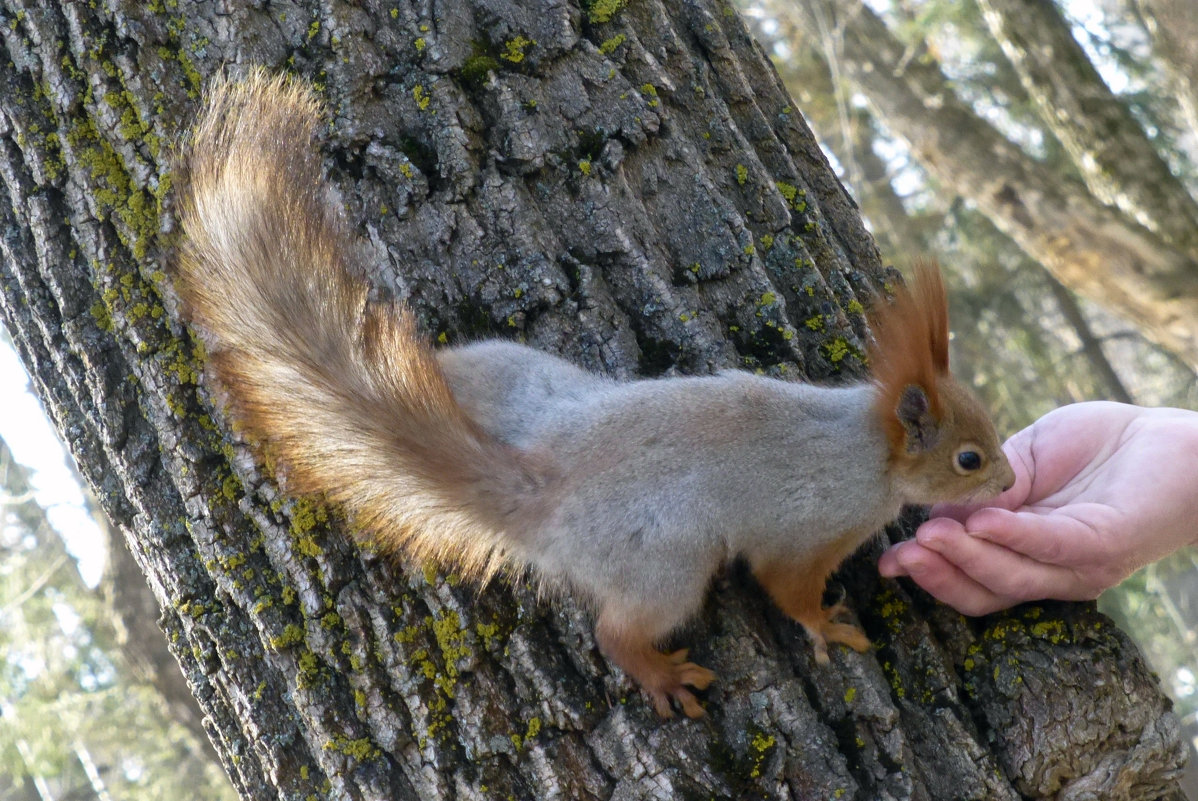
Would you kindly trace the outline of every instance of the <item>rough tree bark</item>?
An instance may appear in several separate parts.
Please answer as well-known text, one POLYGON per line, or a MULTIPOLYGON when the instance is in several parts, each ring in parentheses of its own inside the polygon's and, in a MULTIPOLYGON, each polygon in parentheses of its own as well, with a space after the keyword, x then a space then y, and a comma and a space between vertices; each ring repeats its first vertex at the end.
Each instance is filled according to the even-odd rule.
POLYGON ((101 587, 114 630, 113 638, 124 661, 123 667, 132 678, 155 687, 171 719, 183 724, 195 737, 203 751, 200 757, 219 765, 219 754, 214 750, 203 726, 204 713, 199 707, 157 624, 158 602, 145 581, 139 566, 130 553, 123 535, 97 509, 97 518, 108 544, 108 555, 101 587))
POLYGON ((906 141, 920 162, 946 186, 974 203, 1009 237, 1073 291, 1139 324, 1145 334, 1192 366, 1198 366, 1198 259, 1094 199, 1080 182, 1049 174, 958 99, 932 59, 903 45, 868 7, 857 0, 843 3, 826 0, 805 0, 795 5, 806 25, 825 34, 845 76, 861 89, 893 133, 906 141))
POLYGON ((452 342, 485 335, 515 336, 615 376, 709 371, 737 365, 833 381, 861 374, 863 311, 886 276, 859 218, 768 63, 733 10, 721 2, 517 2, 188 4, 24 4, 7 1, 0 23, 9 68, 0 73, 0 171, 8 204, 0 204, 2 312, 41 395, 108 513, 123 529, 162 606, 162 622, 235 784, 245 798, 680 798, 743 797, 895 799, 1172 798, 1181 752, 1175 719, 1131 643, 1089 605, 1046 605, 970 622, 896 583, 878 581, 868 555, 841 576, 847 595, 878 648, 863 656, 836 649, 831 667, 817 668, 804 638, 735 567, 719 582, 702 618, 678 639, 721 677, 706 695, 708 718, 663 722, 595 650, 588 619, 569 600, 542 602, 518 585, 475 590, 424 565, 407 569, 354 546, 319 508, 284 501, 244 448, 214 424, 193 341, 175 320, 164 266, 176 237, 169 199, 171 141, 193 111, 204 80, 223 64, 287 67, 316 80, 332 108, 326 163, 380 268, 370 279, 414 305, 431 336, 452 342))

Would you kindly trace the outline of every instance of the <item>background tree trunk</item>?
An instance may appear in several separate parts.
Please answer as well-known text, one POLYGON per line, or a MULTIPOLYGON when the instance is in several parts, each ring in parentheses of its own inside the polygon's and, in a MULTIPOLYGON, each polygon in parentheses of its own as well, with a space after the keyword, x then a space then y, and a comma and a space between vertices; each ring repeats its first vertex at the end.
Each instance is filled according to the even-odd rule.
POLYGON ((368 279, 412 303, 432 337, 451 342, 492 335, 517 337, 614 376, 710 371, 735 366, 836 381, 861 375, 865 307, 886 275, 852 205, 741 19, 724 3, 597 0, 579 6, 458 0, 437 4, 272 3, 263 7, 123 3, 38 6, 7 0, 0 23, 8 69, 0 73, 0 174, 8 202, 0 206, 0 308, 43 399, 110 518, 120 525, 162 608, 162 622, 234 783, 245 798, 594 798, 765 797, 886 799, 1173 798, 1181 753, 1176 722, 1132 644, 1089 605, 1044 605, 970 622, 897 583, 878 581, 868 554, 842 575, 848 599, 878 648, 862 656, 836 649, 831 667, 816 667, 805 639, 736 568, 719 581, 703 617, 678 639, 721 677, 707 694, 708 718, 660 722, 633 687, 596 653, 588 619, 570 601, 538 602, 526 588, 495 585, 479 593, 432 569, 406 569, 352 545, 321 508, 285 501, 242 446, 214 425, 192 338, 176 323, 165 268, 176 238, 169 193, 174 139, 190 118, 205 80, 223 65, 288 67, 316 81, 332 109, 326 153, 330 173, 380 269, 368 279))
POLYGON ((1185 0, 1136 0, 1135 6, 1153 39, 1154 45, 1172 77, 1183 118, 1191 131, 1198 130, 1198 20, 1193 13, 1193 7, 1185 0))
MULTIPOLYGON (((1112 366, 1075 296, 1046 271, 1023 254, 1014 270, 993 254, 1005 237, 983 214, 970 213, 970 226, 957 224, 967 199, 949 191, 924 191, 914 202, 920 205, 919 213, 906 207, 912 202, 895 192, 893 168, 875 152, 875 142, 885 141, 885 120, 874 117, 872 107, 851 102, 857 87, 844 80, 837 85, 831 76, 838 63, 826 61, 828 37, 800 27, 797 4, 784 0, 769 0, 761 4, 776 28, 769 34, 759 30, 759 39, 787 43, 788 56, 777 60, 781 77, 794 94, 806 120, 843 167, 848 187, 852 188, 884 256, 900 261, 912 254, 944 252, 943 232, 949 231, 954 238, 966 238, 966 227, 979 240, 976 254, 949 253, 950 293, 965 283, 970 291, 952 294, 956 320, 971 323, 954 327, 954 354, 976 357, 956 364, 959 373, 977 387, 982 374, 993 378, 982 390, 1003 389, 1008 397, 999 399, 987 393, 998 427, 1018 430, 1042 414, 1030 397, 1052 398, 1057 406, 1091 394, 1129 404, 1135 401, 1112 366), (1062 370, 1059 345, 1047 341, 1037 326, 1053 316, 1013 303, 1011 287, 1021 283, 1018 273, 1031 278, 1031 295, 1052 298, 1063 322, 1075 339, 1093 382, 1089 393, 1070 393, 1066 387, 1076 384, 1077 370, 1062 370), (1020 346, 1014 359, 1004 360, 994 346, 994 339, 1012 339, 1012 332, 997 333, 977 323, 987 316, 1017 329, 1020 346), (1020 380, 1020 372, 1029 374, 1026 381, 1020 380)), ((1013 71, 1008 70, 1013 92, 1023 91, 1013 71)), ((1001 63, 992 72, 1003 73, 1001 63)))
POLYGON ((1041 120, 1062 144, 1091 193, 1104 204, 1120 209, 1126 216, 1157 233, 1184 252, 1198 256, 1198 205, 1146 136, 1127 105, 1113 95, 1087 57, 1059 10, 1051 3, 1028 0, 978 0, 989 28, 1000 45, 1036 106, 1041 120))
POLYGON ((1198 364, 1198 259, 1095 200, 1078 180, 1048 172, 980 118, 956 96, 936 65, 923 57, 923 48, 907 49, 868 7, 857 1, 804 0, 794 6, 810 29, 820 31, 847 78, 860 87, 893 132, 905 140, 920 161, 944 186, 975 203, 994 224, 1072 290, 1136 322, 1148 336, 1193 366, 1198 364))
MULTIPOLYGON (((16 461, 5 440, 0 441, 0 618, 0 773, 13 773, 33 794, 55 799, 124 798, 132 791, 168 797, 204 787, 206 798, 231 797, 220 763, 201 722, 203 716, 157 624, 158 604, 128 553, 124 537, 116 532, 106 547, 130 565, 122 579, 121 599, 139 598, 143 604, 136 612, 112 602, 90 586, 79 570, 62 532, 69 526, 61 515, 66 504, 55 504, 56 525, 51 523, 51 506, 43 506, 49 483, 44 474, 33 476, 16 461), (129 637, 120 624, 136 614, 131 624, 140 636, 129 637), (155 782, 165 763, 169 764, 170 778, 155 782), (191 737, 169 722, 176 720, 189 728, 191 737)), ((0 797, 9 798, 10 790, 0 788, 0 797)))

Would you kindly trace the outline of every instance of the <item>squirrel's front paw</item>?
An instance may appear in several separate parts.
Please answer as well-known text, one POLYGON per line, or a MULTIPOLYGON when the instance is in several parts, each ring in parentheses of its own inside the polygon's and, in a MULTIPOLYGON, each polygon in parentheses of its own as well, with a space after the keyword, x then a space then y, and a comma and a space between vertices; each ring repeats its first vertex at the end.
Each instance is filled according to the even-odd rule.
POLYGON ((804 627, 812 641, 816 662, 820 664, 829 664, 827 642, 844 644, 858 652, 864 652, 870 648, 871 643, 862 630, 854 624, 836 622, 835 618, 848 613, 848 609, 840 602, 823 609, 817 621, 800 621, 804 627))

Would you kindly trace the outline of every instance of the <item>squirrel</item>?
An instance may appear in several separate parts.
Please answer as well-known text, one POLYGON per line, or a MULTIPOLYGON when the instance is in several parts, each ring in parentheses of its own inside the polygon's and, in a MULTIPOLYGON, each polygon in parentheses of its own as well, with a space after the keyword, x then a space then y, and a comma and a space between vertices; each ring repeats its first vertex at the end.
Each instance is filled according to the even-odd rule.
POLYGON ((706 689, 716 675, 687 659, 686 649, 664 654, 657 645, 699 612, 712 578, 726 561, 741 557, 778 606, 807 630, 818 663, 828 663, 828 641, 863 651, 871 644, 859 627, 842 621, 844 604, 822 605, 826 579, 848 555, 899 514, 902 504, 979 501, 998 495, 1015 480, 991 421, 978 400, 949 374, 947 299, 938 267, 926 263, 872 318, 871 381, 831 388, 733 371, 706 376, 616 381, 521 344, 495 340, 435 350, 419 333, 411 311, 401 303, 371 300, 351 233, 324 173, 315 139, 323 108, 305 82, 257 69, 241 80, 218 78, 210 89, 183 158, 180 216, 184 236, 173 274, 184 312, 204 341, 231 417, 281 465, 285 488, 335 503, 386 551, 419 563, 432 559, 482 583, 501 569, 531 573, 544 587, 568 590, 594 611, 596 641, 603 654, 641 686, 660 715, 672 717, 672 702, 691 718, 705 713, 692 691, 706 689))

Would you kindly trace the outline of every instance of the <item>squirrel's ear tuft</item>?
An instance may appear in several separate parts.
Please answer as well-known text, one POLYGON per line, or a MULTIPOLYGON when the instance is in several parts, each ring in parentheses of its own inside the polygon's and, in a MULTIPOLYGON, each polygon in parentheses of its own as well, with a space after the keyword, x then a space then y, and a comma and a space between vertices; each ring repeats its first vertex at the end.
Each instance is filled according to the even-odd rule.
POLYGON ((911 454, 928 451, 935 447, 939 439, 939 429, 938 422, 933 414, 927 393, 920 385, 909 385, 904 388, 899 396, 895 414, 905 433, 906 451, 911 454))
POLYGON ((946 294, 939 269, 933 261, 918 262, 911 284, 898 287, 892 303, 881 302, 872 310, 870 325, 873 336, 869 346, 869 361, 878 393, 876 412, 890 444, 892 455, 918 452, 929 447, 928 437, 935 435, 942 412, 938 381, 948 373, 948 323, 946 294))

